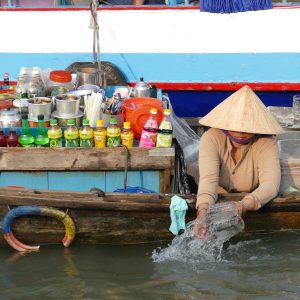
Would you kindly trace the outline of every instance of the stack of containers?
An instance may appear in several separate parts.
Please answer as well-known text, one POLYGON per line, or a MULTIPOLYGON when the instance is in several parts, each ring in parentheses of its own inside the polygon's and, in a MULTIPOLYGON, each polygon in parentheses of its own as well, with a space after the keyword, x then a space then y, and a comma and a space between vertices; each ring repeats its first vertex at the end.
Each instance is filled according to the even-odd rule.
POLYGON ((281 168, 281 181, 280 192, 284 192, 289 191, 293 188, 300 190, 300 139, 284 139, 278 141, 279 152, 281 168))

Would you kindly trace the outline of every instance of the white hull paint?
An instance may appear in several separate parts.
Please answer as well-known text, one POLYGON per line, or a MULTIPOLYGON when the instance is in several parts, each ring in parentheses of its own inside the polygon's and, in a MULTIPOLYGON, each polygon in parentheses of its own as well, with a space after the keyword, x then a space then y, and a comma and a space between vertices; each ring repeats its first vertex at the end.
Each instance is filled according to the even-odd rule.
MULTIPOLYGON (((213 14, 201 12, 197 9, 149 9, 130 9, 124 10, 106 9, 98 11, 100 27, 101 58, 117 64, 130 81, 135 81, 141 76, 152 82, 180 83, 187 82, 195 83, 208 82, 300 82, 300 44, 296 32, 300 18, 300 8, 278 8, 270 10, 232 14, 213 14)), ((92 31, 89 27, 90 15, 88 10, 37 10, 0 10, 0 28, 10 28, 1 32, 0 57, 0 72, 10 71, 13 78, 17 78, 19 67, 39 65, 44 68, 64 68, 74 61, 92 61, 92 31)))

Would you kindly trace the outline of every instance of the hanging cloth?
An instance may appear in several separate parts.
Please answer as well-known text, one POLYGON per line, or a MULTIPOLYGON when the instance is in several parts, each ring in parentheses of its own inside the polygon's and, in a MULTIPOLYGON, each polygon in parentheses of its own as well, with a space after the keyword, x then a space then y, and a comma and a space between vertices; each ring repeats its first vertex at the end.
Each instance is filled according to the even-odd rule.
POLYGON ((240 12, 251 11, 271 9, 272 7, 272 0, 200 0, 200 10, 204 12, 219 13, 235 13, 240 12))

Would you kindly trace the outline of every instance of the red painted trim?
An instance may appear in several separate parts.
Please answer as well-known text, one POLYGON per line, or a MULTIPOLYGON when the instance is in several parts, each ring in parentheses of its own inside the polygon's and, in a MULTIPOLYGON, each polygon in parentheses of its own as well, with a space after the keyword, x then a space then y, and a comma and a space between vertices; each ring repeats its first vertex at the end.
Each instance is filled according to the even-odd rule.
MULTIPOLYGON (((187 90, 196 91, 235 91, 246 85, 250 86, 253 90, 258 91, 300 91, 300 83, 291 83, 287 82, 285 83, 273 82, 267 83, 247 82, 249 83, 241 82, 215 83, 180 83, 158 82, 150 82, 150 84, 155 85, 157 88, 165 90, 184 90, 189 91, 187 90)), ((10 81, 10 85, 15 85, 18 83, 15 81, 10 81)), ((133 87, 135 84, 135 82, 130 82, 129 85, 133 87)), ((0 86, 4 83, 0 80, 0 86)), ((8 92, 12 92, 11 90, 8 92)))
MULTIPOLYGON (((258 91, 300 91, 300 83, 266 83, 240 82, 218 83, 178 83, 156 82, 149 83, 163 90, 182 90, 189 91, 187 90, 194 91, 235 91, 246 85, 250 86, 253 90, 258 91)), ((136 84, 132 82, 128 85, 133 86, 136 84)))
MULTIPOLYGON (((112 11, 110 10, 121 11, 126 10, 130 11, 149 10, 147 11, 160 10, 183 10, 181 11, 190 10, 200 10, 198 6, 105 6, 97 8, 100 12, 102 10, 106 11, 107 10, 112 11)), ((14 12, 23 11, 75 11, 89 11, 89 7, 54 7, 50 8, 40 7, 33 8, 27 7, 21 7, 15 8, 1 7, 0 12, 3 11, 10 11, 14 12)), ((299 9, 300 7, 299 5, 295 6, 275 5, 277 6, 273 6, 273 9, 299 9)))
MULTIPOLYGON (((174 6, 102 6, 104 7, 100 7, 96 10, 101 11, 101 10, 106 11, 122 11, 126 10, 131 11, 137 11, 144 10, 151 11, 164 10, 162 11, 169 10, 199 10, 199 6, 182 6, 178 7, 174 6)), ((24 7, 13 8, 3 7, 4 8, 0 8, 0 11, 54 11, 87 11, 91 10, 87 7, 51 7, 53 8, 38 7, 34 8, 24 7)))

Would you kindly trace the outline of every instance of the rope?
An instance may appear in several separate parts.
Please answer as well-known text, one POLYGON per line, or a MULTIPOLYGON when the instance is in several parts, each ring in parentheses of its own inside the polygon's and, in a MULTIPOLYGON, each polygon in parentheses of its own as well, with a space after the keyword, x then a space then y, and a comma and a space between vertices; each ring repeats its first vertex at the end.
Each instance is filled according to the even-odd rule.
POLYGON ((64 216, 62 217, 61 221, 62 221, 68 216, 69 208, 67 208, 67 209, 64 216))
POLYGON ((98 0, 91 0, 90 4, 91 18, 90 28, 94 29, 93 30, 93 59, 94 63, 97 63, 99 72, 99 79, 100 85, 102 85, 103 87, 102 76, 101 64, 100 55, 100 48, 99 31, 98 18, 97 14, 98 0))
POLYGON ((127 182, 128 168, 130 157, 130 153, 127 147, 123 145, 121 145, 125 150, 126 148, 126 159, 124 173, 124 183, 123 187, 124 193, 126 192, 127 182))

